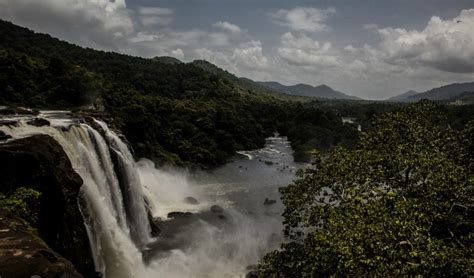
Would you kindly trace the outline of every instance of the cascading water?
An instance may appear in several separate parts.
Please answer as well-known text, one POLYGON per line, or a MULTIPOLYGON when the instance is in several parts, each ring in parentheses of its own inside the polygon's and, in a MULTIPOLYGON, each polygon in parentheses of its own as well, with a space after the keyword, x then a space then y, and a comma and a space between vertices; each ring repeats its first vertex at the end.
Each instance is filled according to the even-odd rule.
POLYGON ((243 277, 246 271, 245 267, 256 262, 262 255, 276 247, 281 239, 274 239, 275 234, 281 232, 281 220, 275 214, 261 218, 254 214, 250 217, 228 207, 222 216, 209 212, 210 205, 205 196, 194 190, 182 173, 173 173, 157 170, 151 161, 142 160, 136 163, 126 143, 103 122, 91 119, 87 124, 83 119, 75 119, 60 112, 43 112, 38 116, 49 120, 52 125, 39 127, 26 124, 31 117, 9 118, 18 122, 14 125, 0 125, 0 130, 16 139, 37 134, 46 134, 54 138, 61 145, 68 156, 74 169, 82 178, 84 183, 81 189, 79 204, 86 226, 96 270, 102 273, 105 277, 120 278, 143 277, 243 277), (166 230, 156 239, 151 237, 149 215, 157 219, 166 220, 168 213, 173 211, 191 211, 200 215, 196 217, 196 221, 185 225, 171 221, 170 227, 176 225, 183 228, 172 232, 170 238, 166 237, 166 230), (198 204, 188 204, 183 201, 188 196, 195 196, 202 202, 198 204), (162 246, 172 246, 167 249, 162 246))
POLYGON ((143 277, 141 265, 143 265, 140 249, 150 242, 150 229, 142 190, 137 171, 134 166, 134 160, 126 144, 122 142, 116 134, 109 130, 105 123, 95 120, 93 121, 103 129, 104 136, 88 124, 84 123, 77 123, 73 120, 56 119, 50 119, 51 126, 36 127, 26 124, 25 120, 21 120, 14 126, 3 126, 1 130, 15 138, 25 137, 40 133, 49 135, 59 142, 70 159, 73 167, 82 178, 84 182, 81 192, 82 199, 80 203, 87 229, 96 268, 107 277, 143 277))

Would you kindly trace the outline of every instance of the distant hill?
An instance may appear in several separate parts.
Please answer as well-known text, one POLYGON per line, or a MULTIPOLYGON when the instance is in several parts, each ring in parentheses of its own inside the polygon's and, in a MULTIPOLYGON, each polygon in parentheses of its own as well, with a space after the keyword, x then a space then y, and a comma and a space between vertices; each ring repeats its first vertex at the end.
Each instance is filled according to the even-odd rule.
POLYGON ((283 93, 295 95, 320 98, 333 99, 361 100, 360 98, 348 95, 341 92, 337 91, 326 85, 320 85, 315 87, 307 84, 299 84, 290 86, 286 86, 277 82, 257 82, 261 85, 283 93))
POLYGON ((389 101, 410 102, 414 102, 418 101, 422 99, 439 100, 447 100, 455 98, 460 95, 467 92, 474 92, 474 81, 469 83, 455 83, 432 89, 427 91, 409 95, 404 94, 388 99, 389 101))
POLYGON ((225 78, 234 83, 238 85, 242 88, 256 92, 265 94, 273 96, 282 99, 305 100, 310 98, 305 98, 300 96, 292 95, 279 91, 273 89, 262 85, 260 83, 244 77, 238 77, 231 73, 205 60, 195 60, 189 63, 190 64, 196 66, 206 71, 219 76, 225 78))
POLYGON ((397 102, 402 101, 407 98, 413 96, 417 94, 419 94, 420 93, 412 90, 409 91, 404 93, 390 98, 386 100, 391 101, 397 102))

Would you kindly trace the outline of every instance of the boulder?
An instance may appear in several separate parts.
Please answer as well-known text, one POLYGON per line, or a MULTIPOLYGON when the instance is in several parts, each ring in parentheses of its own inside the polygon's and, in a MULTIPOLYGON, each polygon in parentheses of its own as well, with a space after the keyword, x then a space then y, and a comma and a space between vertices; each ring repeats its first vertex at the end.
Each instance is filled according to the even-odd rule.
POLYGON ((8 196, 12 194, 17 188, 28 187, 41 192, 37 214, 38 220, 35 228, 41 238, 51 249, 72 262, 80 273, 87 277, 91 276, 95 271, 87 233, 83 218, 78 205, 79 192, 83 182, 81 178, 74 170, 66 154, 60 145, 51 137, 47 135, 35 135, 30 137, 11 141, 0 145, 0 192, 8 196))
POLYGON ((15 126, 18 122, 19 121, 11 120, 4 120, 0 119, 0 126, 15 126))
POLYGON ((254 271, 256 270, 252 271, 251 271, 246 274, 245 278, 258 278, 259 276, 258 271, 254 271))
POLYGON ((214 206, 211 206, 210 210, 212 211, 210 212, 221 214, 219 213, 223 213, 224 209, 221 207, 217 205, 213 205, 214 206))
POLYGON ((276 200, 271 199, 267 198, 265 198, 264 203, 264 205, 272 205, 276 203, 276 200))
POLYGON ((192 197, 186 197, 184 200, 185 203, 193 205, 196 205, 200 203, 196 198, 192 197))
POLYGON ((193 215, 191 212, 172 212, 168 213, 167 217, 169 218, 173 218, 190 217, 193 215))
POLYGON ((38 127, 46 126, 50 126, 50 122, 48 120, 41 118, 37 118, 27 121, 27 124, 38 127))
POLYGON ((0 129, 0 141, 4 141, 9 139, 12 138, 11 136, 6 134, 2 131, 0 129))

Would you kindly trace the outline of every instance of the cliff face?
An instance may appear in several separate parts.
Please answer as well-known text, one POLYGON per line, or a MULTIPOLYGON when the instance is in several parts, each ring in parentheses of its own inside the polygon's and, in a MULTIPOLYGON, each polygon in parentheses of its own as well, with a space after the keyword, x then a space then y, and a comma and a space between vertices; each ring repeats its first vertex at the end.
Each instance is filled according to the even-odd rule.
MULTIPOLYGON (((41 239, 53 250, 72 262, 79 272, 88 277, 94 275, 94 266, 86 230, 78 204, 78 197, 80 188, 83 182, 79 175, 74 171, 66 154, 60 145, 52 137, 45 135, 36 135, 31 137, 0 144, 0 192, 8 196, 21 187, 31 188, 41 193, 39 204, 37 209, 38 219, 35 226, 41 239)), ((0 245, 0 249, 5 248, 0 245)))
POLYGON ((27 223, 10 212, 0 208, 0 277, 31 277, 37 275, 43 278, 63 277, 76 278, 82 277, 75 269, 72 264, 57 253, 53 251, 41 240, 36 232, 27 223))

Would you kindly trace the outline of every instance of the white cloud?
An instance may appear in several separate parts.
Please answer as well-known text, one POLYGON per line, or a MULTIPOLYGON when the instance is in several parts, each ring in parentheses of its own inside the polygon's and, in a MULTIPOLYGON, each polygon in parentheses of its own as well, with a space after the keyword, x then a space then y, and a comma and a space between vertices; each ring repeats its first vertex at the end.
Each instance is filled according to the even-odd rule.
POLYGON ((290 10, 282 9, 270 14, 271 19, 276 23, 287 27, 293 30, 314 32, 319 31, 328 31, 330 26, 326 25, 326 20, 337 11, 333 8, 323 9, 318 9, 310 7, 296 7, 290 10))
POLYGON ((443 20, 436 16, 432 17, 424 30, 420 31, 414 30, 408 30, 400 28, 388 28, 378 29, 378 32, 381 37, 380 50, 382 57, 386 62, 401 65, 407 65, 412 67, 419 66, 431 67, 441 71, 460 73, 474 73, 474 9, 462 11, 459 16, 449 20, 443 20))
POLYGON ((230 38, 228 34, 226 33, 222 33, 218 32, 216 33, 209 33, 208 35, 208 39, 205 43, 211 44, 215 46, 226 46, 230 44, 230 38))
POLYGON ((263 54, 262 46, 260 41, 251 41, 246 43, 241 44, 238 48, 234 49, 233 53, 232 58, 235 62, 243 65, 251 69, 265 69, 268 65, 268 60, 263 54))
POLYGON ((234 24, 224 21, 219 21, 215 23, 214 22, 213 26, 227 32, 234 34, 240 34, 242 31, 240 27, 234 24))
POLYGON ((138 13, 140 21, 144 26, 161 25, 168 25, 172 22, 174 14, 174 10, 168 8, 154 7, 139 7, 138 9, 138 13))
POLYGON ((258 80, 269 78, 274 68, 271 59, 264 55, 261 42, 253 40, 240 44, 233 49, 225 49, 215 50, 207 48, 199 48, 194 51, 196 56, 200 59, 206 60, 238 76, 244 76, 258 80))
POLYGON ((332 50, 332 44, 328 42, 321 44, 318 41, 314 40, 303 34, 296 38, 292 33, 288 32, 281 37, 280 47, 278 49, 279 56, 290 65, 299 66, 315 66, 330 67, 339 66, 341 63, 337 52, 332 50))
POLYGON ((348 45, 344 47, 344 51, 345 50, 351 53, 357 52, 357 50, 354 46, 350 45, 348 45))
POLYGON ((181 60, 184 58, 184 53, 182 49, 178 48, 176 49, 171 51, 170 55, 173 57, 174 57, 181 60))
POLYGON ((134 32, 134 24, 130 12, 126 5, 125 0, 117 0, 113 1, 105 0, 44 0, 40 1, 32 0, 0 0, 1 7, 0 12, 0 16, 5 19, 10 20, 18 24, 33 28, 38 31, 46 32, 88 46, 103 48, 114 48, 115 44, 111 41, 118 41, 123 38, 134 32))

